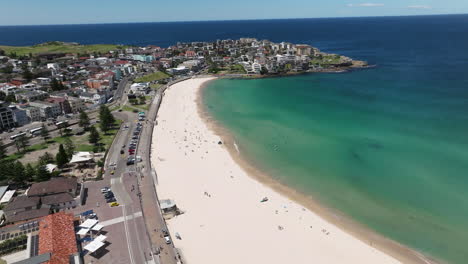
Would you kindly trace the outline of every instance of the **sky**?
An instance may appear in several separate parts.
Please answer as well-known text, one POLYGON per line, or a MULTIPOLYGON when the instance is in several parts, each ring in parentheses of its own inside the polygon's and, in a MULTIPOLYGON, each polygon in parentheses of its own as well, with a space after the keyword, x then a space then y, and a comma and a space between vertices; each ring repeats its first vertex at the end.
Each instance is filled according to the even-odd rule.
POLYGON ((103 0, 0 0, 0 25, 31 25, 64 24, 122 23, 133 22, 199 21, 210 20, 276 19, 287 18, 353 17, 368 16, 391 16, 445 14, 468 14, 468 0, 349 0, 237 0, 231 1, 209 0, 103 0))

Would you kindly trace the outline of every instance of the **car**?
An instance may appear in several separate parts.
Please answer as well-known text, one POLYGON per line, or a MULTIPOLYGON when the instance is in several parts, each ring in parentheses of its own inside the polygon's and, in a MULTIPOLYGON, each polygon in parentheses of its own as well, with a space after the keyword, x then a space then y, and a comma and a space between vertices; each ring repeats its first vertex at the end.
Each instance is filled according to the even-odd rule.
POLYGON ((127 161, 127 165, 133 165, 135 162, 135 160, 133 159, 128 159, 127 161))
POLYGON ((119 203, 115 202, 111 202, 113 203, 110 203, 110 207, 114 207, 119 206, 119 203))
POLYGON ((118 109, 118 112, 122 112, 122 109, 118 109))
POLYGON ((110 198, 114 197, 114 194, 111 192, 109 192, 105 194, 104 197, 105 198, 107 199, 110 198))
POLYGON ((113 196, 114 195, 112 191, 109 189, 110 190, 102 194, 105 196, 113 196))
POLYGON ((124 154, 125 153, 123 149, 121 151, 120 149, 120 154, 124 154))
POLYGON ((132 136, 132 139, 138 139, 138 137, 139 136, 136 135, 132 136))
POLYGON ((127 125, 125 125, 124 128, 129 128, 129 126, 127 125))
POLYGON ((103 187, 105 188, 101 188, 101 192, 104 193, 110 192, 112 190, 108 187, 103 187))
POLYGON ((116 170, 112 170, 111 173, 111 175, 114 175, 115 171, 116 170))
POLYGON ((106 201, 107 203, 116 202, 116 201, 115 197, 109 197, 111 198, 107 198, 106 201))
POLYGON ((171 240, 169 236, 164 236, 165 243, 167 244, 171 244, 171 240))
POLYGON ((125 148, 126 146, 126 144, 124 144, 123 143, 122 148, 125 148))
POLYGON ((90 214, 86 217, 93 219, 97 219, 97 214, 96 213, 92 213, 90 214))

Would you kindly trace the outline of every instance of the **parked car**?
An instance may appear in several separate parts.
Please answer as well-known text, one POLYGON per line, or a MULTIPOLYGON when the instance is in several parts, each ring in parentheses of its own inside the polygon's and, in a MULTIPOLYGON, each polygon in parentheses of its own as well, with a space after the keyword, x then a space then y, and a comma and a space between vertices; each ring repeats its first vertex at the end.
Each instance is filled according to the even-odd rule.
POLYGON ((120 154, 124 154, 125 153, 123 149, 120 151, 120 154))
POLYGON ((169 236, 166 236, 164 237, 166 244, 171 244, 171 240, 169 236))
POLYGON ((135 159, 134 158, 130 158, 128 159, 127 160, 127 165, 133 165, 135 163, 135 159))
POLYGON ((103 187, 105 188, 101 188, 101 192, 104 193, 110 192, 112 190, 108 187, 103 187))
POLYGON ((114 207, 119 206, 119 203, 115 202, 111 202, 113 203, 110 203, 110 207, 114 207))
POLYGON ((116 202, 116 201, 115 197, 109 197, 111 198, 107 198, 106 201, 108 203, 116 202))

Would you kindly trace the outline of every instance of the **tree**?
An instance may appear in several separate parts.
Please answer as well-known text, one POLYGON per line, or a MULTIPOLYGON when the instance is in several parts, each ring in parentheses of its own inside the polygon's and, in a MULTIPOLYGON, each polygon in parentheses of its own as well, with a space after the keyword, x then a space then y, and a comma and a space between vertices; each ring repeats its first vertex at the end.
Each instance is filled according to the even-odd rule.
POLYGON ((8 155, 6 155, 7 153, 6 148, 2 140, 0 138, 0 159, 2 159, 6 157, 8 155))
POLYGON ((115 120, 112 114, 107 106, 103 105, 100 108, 99 113, 100 123, 100 127, 102 131, 102 132, 107 133, 107 132, 111 127, 114 124, 115 120))
POLYGON ((66 138, 64 143, 65 145, 65 150, 67 154, 67 156, 69 160, 71 159, 73 155, 75 150, 75 146, 70 138, 66 138))
POLYGON ((90 125, 90 121, 88 116, 86 112, 82 111, 81 110, 79 117, 79 126, 84 128, 84 130, 88 130, 88 129, 90 125))
POLYGON ((36 169, 36 176, 35 180, 38 181, 46 181, 50 179, 51 175, 47 169, 46 165, 44 164, 39 164, 36 169))
POLYGON ((13 164, 12 176, 11 174, 10 180, 18 184, 25 184, 26 180, 25 173, 25 168, 21 162, 17 161, 13 164))
POLYGON ((53 78, 50 83, 50 88, 51 86, 52 91, 56 91, 60 90, 60 86, 58 80, 55 78, 53 78))
POLYGON ((50 153, 46 152, 41 156, 39 157, 38 162, 41 165, 46 165, 50 163, 53 163, 54 162, 54 158, 53 157, 50 153))
POLYGON ((139 98, 139 104, 145 104, 146 103, 146 99, 145 96, 141 95, 137 98, 139 98))
POLYGON ((5 101, 10 102, 17 102, 15 95, 16 94, 10 93, 5 97, 5 101))
POLYGON ((63 129, 66 125, 65 123, 61 122, 59 122, 61 123, 57 125, 58 133, 59 131, 60 136, 63 136, 63 129))
POLYGON ((33 75, 25 63, 23 66, 23 70, 22 77, 28 81, 26 82, 29 82, 33 79, 33 75))
POLYGON ((57 154, 56 155, 56 164, 61 168, 67 164, 69 160, 68 157, 68 156, 63 145, 61 143, 59 146, 59 150, 57 154))
POLYGON ((49 137, 49 132, 47 128, 44 124, 42 124, 41 129, 41 136, 44 140, 45 142, 49 137))
POLYGON ((20 149, 24 149, 22 150, 25 151, 29 144, 29 138, 24 135, 20 135, 15 141, 16 147, 17 145, 18 152, 20 152, 20 149))
POLYGON ((97 145, 100 139, 100 137, 99 133, 94 126, 91 126, 89 130, 90 133, 89 138, 89 142, 94 145, 97 145))
POLYGON ((25 168, 25 173, 24 171, 26 181, 32 181, 34 178, 36 174, 36 171, 30 163, 28 163, 25 168))

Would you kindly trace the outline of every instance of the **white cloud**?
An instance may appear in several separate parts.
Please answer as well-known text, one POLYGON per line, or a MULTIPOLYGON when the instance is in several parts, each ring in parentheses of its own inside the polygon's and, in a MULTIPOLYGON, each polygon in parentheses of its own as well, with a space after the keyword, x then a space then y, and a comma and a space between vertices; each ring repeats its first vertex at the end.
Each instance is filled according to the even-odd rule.
POLYGON ((415 9, 429 9, 433 8, 431 6, 423 5, 412 5, 408 6, 408 8, 415 9))
POLYGON ((359 4, 349 4, 346 6, 351 7, 380 7, 385 5, 382 3, 361 3, 359 4))

